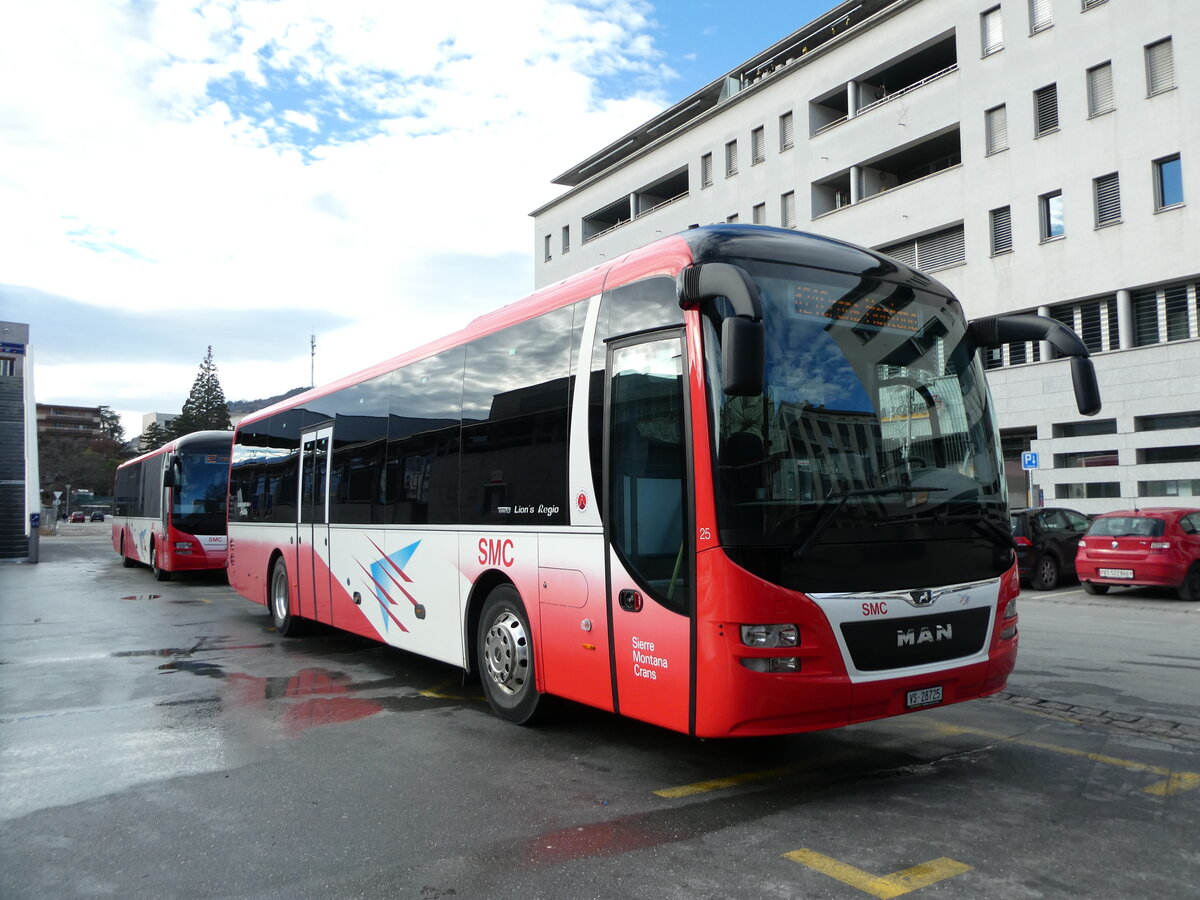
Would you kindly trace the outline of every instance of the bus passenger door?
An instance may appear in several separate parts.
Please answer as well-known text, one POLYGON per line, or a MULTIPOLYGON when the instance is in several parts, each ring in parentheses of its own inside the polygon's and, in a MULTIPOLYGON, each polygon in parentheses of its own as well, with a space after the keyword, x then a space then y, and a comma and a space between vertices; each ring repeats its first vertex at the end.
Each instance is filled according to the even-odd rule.
POLYGON ((611 649, 619 713, 681 731, 691 731, 692 611, 694 555, 690 529, 689 436, 684 332, 676 329, 609 343, 605 433, 605 527, 609 558, 609 601, 613 641, 611 649))
POLYGON ((301 475, 299 489, 298 561, 299 613, 305 617, 328 623, 332 622, 331 610, 329 536, 328 518, 329 506, 329 455, 333 427, 324 427, 303 433, 301 440, 301 475))

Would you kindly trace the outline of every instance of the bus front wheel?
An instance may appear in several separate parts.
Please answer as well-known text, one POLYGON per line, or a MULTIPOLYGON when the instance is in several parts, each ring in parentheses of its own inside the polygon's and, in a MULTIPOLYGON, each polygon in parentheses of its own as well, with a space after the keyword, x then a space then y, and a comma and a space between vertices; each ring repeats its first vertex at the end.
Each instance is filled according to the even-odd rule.
POLYGON ((172 573, 168 570, 161 568, 158 559, 158 548, 156 544, 152 542, 150 549, 152 573, 156 581, 167 581, 171 579, 172 573))
POLYGON ((134 568, 137 564, 134 559, 127 555, 124 535, 121 536, 120 551, 122 558, 122 566, 126 568, 134 568))
POLYGON ((290 585, 286 565, 283 559, 279 557, 272 568, 269 590, 269 607, 275 629, 282 636, 297 636, 301 631, 301 623, 298 617, 293 616, 291 608, 290 585))
POLYGON ((477 662, 484 691, 490 706, 499 717, 515 724, 532 725, 543 717, 545 709, 544 696, 538 692, 535 683, 535 663, 532 638, 527 616, 519 594, 512 585, 501 585, 493 590, 485 601, 479 621, 476 645, 477 662))

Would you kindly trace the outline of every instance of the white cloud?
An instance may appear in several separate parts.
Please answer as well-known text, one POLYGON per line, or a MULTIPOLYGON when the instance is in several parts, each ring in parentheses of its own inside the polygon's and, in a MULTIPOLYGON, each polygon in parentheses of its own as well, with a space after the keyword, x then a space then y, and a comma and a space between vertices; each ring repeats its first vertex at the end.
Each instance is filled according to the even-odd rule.
MULTIPOLYGON (((355 344, 375 350, 379 333, 393 332, 410 346, 448 329, 438 310, 462 308, 464 319, 529 291, 532 278, 513 258, 533 259, 533 233, 527 212, 559 191, 548 180, 605 142, 638 125, 665 105, 645 7, 639 0, 468 0, 434 6, 378 0, 212 0, 129 4, 108 0, 7 4, 0 40, 0 80, 10 86, 0 103, 0 281, 111 308, 211 309, 215 350, 220 361, 220 310, 288 307, 352 311, 362 325, 326 344, 352 357, 344 367, 321 365, 329 379, 371 361, 353 353, 355 344), (425 260, 446 252, 479 258, 477 282, 449 270, 432 277, 425 260), (623 77, 622 96, 604 97, 596 79, 623 77), (487 261, 502 260, 499 283, 488 276, 487 261)), ((295 375, 274 375, 268 334, 261 368, 222 374, 228 396, 241 396, 252 384, 295 387, 295 375)), ((113 384, 96 382, 97 402, 116 406, 121 384, 178 376, 123 360, 113 384)), ((79 373, 38 371, 37 391, 48 398, 79 373)), ((193 375, 196 361, 186 359, 180 367, 193 375)))

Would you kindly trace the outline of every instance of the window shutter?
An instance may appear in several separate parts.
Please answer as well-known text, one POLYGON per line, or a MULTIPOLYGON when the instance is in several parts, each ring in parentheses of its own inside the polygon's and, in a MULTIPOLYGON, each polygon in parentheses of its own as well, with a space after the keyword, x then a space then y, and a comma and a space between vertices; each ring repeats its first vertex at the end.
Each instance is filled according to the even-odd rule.
POLYGON ((1006 206, 991 211, 991 225, 992 247, 990 252, 994 255, 1012 250, 1011 215, 1011 208, 1006 206))
POLYGON ((1096 221, 1097 226, 1108 224, 1121 220, 1121 210, 1118 172, 1095 179, 1096 221))
POLYGON ((765 132, 764 127, 760 126, 752 130, 751 134, 752 144, 752 164, 762 163, 765 158, 765 132))
POLYGON ((1056 84, 1052 84, 1035 91, 1036 134, 1039 136, 1058 129, 1057 89, 1056 84))
POLYGON ((766 215, 765 204, 757 204, 752 207, 752 220, 753 224, 766 224, 766 215))
POLYGON ((1003 48, 1003 38, 1001 14, 1000 6, 981 14, 982 46, 983 54, 987 55, 1003 48))
POLYGON ((737 174, 738 170, 737 159, 737 140, 726 143, 726 176, 729 177, 737 174))
POLYGON ((794 145, 793 116, 792 112, 787 112, 780 117, 780 151, 792 148, 794 145))
POLYGON ((1153 95, 1173 88, 1175 83, 1174 76, 1173 53, 1172 40, 1170 38, 1146 47, 1146 55, 1148 86, 1148 93, 1153 95))
POLYGON ((1089 110, 1089 116, 1094 116, 1113 110, 1113 91, 1111 63, 1106 63, 1088 70, 1087 75, 1087 83, 1089 110))
POLYGON ((965 252, 964 229, 960 226, 920 238, 917 242, 917 267, 924 271, 933 271, 965 262, 965 252))
POLYGON ((1186 283, 1168 286, 1164 290, 1164 308, 1168 341, 1188 339, 1190 335, 1188 315, 1188 291, 1186 283))
POLYGON ((781 201, 781 223, 784 228, 794 228, 796 224, 795 213, 795 196, 794 192, 788 192, 782 195, 781 201))
POLYGON ((713 181, 713 163, 712 154, 708 153, 701 156, 701 173, 702 187, 707 187, 712 185, 713 181))
POLYGON ((1153 290, 1134 292, 1131 298, 1131 303, 1134 316, 1135 334, 1135 346, 1145 346, 1159 343, 1159 334, 1157 308, 1157 291, 1153 290))
POLYGON ((1006 107, 1003 105, 987 111, 985 123, 987 150, 989 154, 1008 148, 1006 107))
POLYGON ((916 241, 912 240, 880 249, 880 252, 891 257, 900 262, 910 267, 916 268, 916 241))
POLYGON ((1036 32, 1049 27, 1053 24, 1053 16, 1051 0, 1030 0, 1029 4, 1030 16, 1030 32, 1036 32))

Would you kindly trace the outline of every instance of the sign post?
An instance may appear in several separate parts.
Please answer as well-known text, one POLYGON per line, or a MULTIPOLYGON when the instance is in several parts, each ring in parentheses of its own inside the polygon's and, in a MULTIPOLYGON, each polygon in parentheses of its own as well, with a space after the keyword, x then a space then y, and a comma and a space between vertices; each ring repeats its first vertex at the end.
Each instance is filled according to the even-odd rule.
POLYGON ((1032 471, 1039 468, 1039 461, 1038 452, 1034 451, 1024 451, 1021 455, 1021 459, 1022 469, 1028 473, 1027 478, 1027 501, 1030 506, 1034 506, 1033 493, 1032 471))

